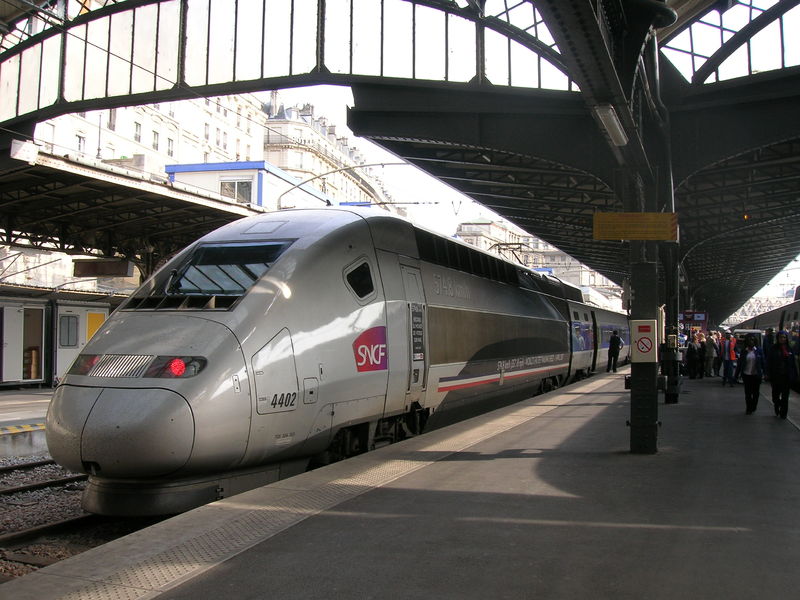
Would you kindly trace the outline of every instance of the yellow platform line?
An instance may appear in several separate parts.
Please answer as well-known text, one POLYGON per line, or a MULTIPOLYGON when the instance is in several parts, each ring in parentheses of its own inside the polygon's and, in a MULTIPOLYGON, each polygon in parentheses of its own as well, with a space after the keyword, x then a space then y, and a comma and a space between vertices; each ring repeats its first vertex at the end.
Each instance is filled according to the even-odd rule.
POLYGON ((33 424, 13 425, 0 427, 0 435, 23 433, 28 432, 44 430, 45 428, 45 423, 35 423, 33 424))

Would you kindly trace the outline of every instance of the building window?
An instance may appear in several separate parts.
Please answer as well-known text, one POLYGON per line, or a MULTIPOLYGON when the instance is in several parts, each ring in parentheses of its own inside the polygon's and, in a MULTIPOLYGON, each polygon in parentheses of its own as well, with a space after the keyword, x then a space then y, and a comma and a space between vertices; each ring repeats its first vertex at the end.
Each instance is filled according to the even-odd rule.
POLYGON ((241 142, 241 140, 237 138, 236 141, 235 149, 236 153, 236 160, 240 160, 241 142))
POLYGON ((109 110, 107 125, 107 128, 112 131, 115 131, 116 127, 116 123, 117 109, 113 108, 109 110))
POLYGON ((216 144, 219 148, 221 141, 221 132, 219 128, 217 128, 216 131, 216 144))
POLYGON ((204 138, 207 142, 210 138, 210 127, 209 123, 205 123, 204 126, 204 138))
POLYGON ((224 150, 227 150, 228 139, 228 135, 227 132, 223 132, 223 142, 222 146, 224 150))
POLYGON ((236 117, 236 125, 237 127, 241 127, 241 109, 239 108, 237 108, 236 117))
POLYGON ((167 155, 171 157, 175 156, 174 155, 174 140, 170 138, 168 138, 167 143, 167 155))
POLYGON ((228 181, 220 181, 220 195, 233 199, 237 202, 246 204, 251 202, 252 198, 252 180, 232 180, 228 181))
POLYGON ((246 147, 246 152, 245 159, 246 161, 250 161, 251 159, 251 148, 250 144, 247 144, 246 147))
POLYGON ((134 140, 137 142, 141 142, 141 124, 137 122, 134 122, 134 140))
POLYGON ((159 149, 159 134, 156 130, 152 132, 153 136, 152 147, 155 151, 159 149))
POLYGON ((85 137, 80 135, 76 135, 76 140, 77 148, 78 152, 83 153, 85 152, 86 144, 86 139, 85 137))
POLYGON ((170 117, 174 117, 175 115, 174 103, 170 103, 168 109, 168 114, 170 117))
POLYGON ((292 152, 291 155, 292 158, 290 166, 292 168, 303 169, 303 152, 292 152))
POLYGON ((203 155, 203 163, 208 163, 209 161, 209 154, 206 152, 204 152, 203 155))

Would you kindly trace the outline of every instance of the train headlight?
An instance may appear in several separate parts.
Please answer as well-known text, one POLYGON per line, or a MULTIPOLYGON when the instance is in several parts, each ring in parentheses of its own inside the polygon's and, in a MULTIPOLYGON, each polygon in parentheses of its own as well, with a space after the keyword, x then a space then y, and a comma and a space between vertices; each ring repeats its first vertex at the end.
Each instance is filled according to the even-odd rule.
POLYGON ((202 357, 174 356, 159 356, 154 359, 145 372, 143 377, 164 378, 186 378, 194 376, 203 370, 207 363, 206 359, 202 357))

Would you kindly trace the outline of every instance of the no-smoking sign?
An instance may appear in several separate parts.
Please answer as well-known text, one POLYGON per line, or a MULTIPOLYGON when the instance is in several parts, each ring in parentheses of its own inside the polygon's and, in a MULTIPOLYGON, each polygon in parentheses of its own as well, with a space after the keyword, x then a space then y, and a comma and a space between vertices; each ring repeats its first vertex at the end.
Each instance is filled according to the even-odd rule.
POLYGON ((631 335, 632 339, 631 354, 631 358, 632 362, 657 362, 657 320, 633 320, 631 323, 631 335))
POLYGON ((637 340, 637 346, 640 352, 645 353, 649 352, 653 349, 653 344, 652 340, 648 337, 643 337, 637 340))

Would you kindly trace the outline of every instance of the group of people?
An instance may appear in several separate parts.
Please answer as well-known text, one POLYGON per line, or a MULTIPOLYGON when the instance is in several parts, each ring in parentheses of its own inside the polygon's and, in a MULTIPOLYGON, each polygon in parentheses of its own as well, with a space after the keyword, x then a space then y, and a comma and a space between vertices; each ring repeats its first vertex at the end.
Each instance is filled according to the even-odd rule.
POLYGON ((722 334, 716 331, 694 333, 687 343, 684 362, 688 376, 693 379, 721 375, 722 385, 733 386, 740 378, 744 386, 746 415, 755 412, 758 402, 761 382, 765 380, 770 383, 775 414, 783 419, 787 418, 789 393, 791 387, 798 378, 798 371, 795 348, 791 345, 788 332, 780 330, 777 334, 771 329, 767 329, 762 344, 759 344, 756 335, 748 334, 741 343, 729 332, 722 334))

